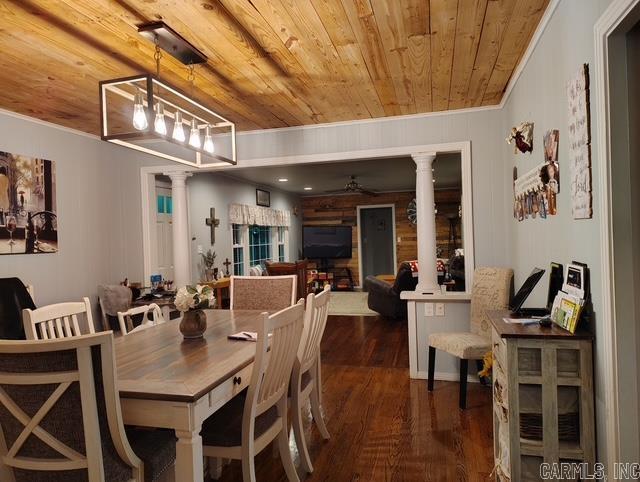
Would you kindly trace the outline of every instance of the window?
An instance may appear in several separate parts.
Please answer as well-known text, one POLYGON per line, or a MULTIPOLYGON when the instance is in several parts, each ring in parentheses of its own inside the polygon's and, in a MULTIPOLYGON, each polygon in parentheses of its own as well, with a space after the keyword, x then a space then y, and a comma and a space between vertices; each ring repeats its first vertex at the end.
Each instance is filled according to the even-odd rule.
POLYGON ((244 227, 243 225, 233 224, 232 227, 232 234, 233 256, 233 271, 234 275, 240 276, 244 275, 244 245, 243 241, 244 227))
POLYGON ((259 264, 264 266, 265 262, 272 259, 272 251, 271 228, 270 226, 249 226, 249 244, 250 266, 255 266, 259 264))
POLYGON ((261 264, 264 269, 266 261, 276 260, 282 262, 287 261, 288 257, 288 227, 275 227, 265 226, 232 224, 233 271, 234 275, 245 275, 248 268, 261 264))
POLYGON ((286 247, 286 232, 287 228, 283 226, 279 226, 277 229, 277 240, 276 240, 278 252, 278 262, 282 262, 286 261, 286 255, 285 257, 286 247))
POLYGON ((172 215, 172 197, 165 195, 157 195, 157 214, 167 214, 172 215))

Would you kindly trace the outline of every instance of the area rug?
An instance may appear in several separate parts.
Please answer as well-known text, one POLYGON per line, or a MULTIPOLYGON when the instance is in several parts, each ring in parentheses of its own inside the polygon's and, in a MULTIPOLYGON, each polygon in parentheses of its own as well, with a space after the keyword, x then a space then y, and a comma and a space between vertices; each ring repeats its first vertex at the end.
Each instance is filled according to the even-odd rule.
POLYGON ((367 305, 367 299, 368 293, 364 292, 332 292, 331 295, 329 310, 329 315, 344 315, 367 316, 378 316, 378 313, 369 309, 367 305))

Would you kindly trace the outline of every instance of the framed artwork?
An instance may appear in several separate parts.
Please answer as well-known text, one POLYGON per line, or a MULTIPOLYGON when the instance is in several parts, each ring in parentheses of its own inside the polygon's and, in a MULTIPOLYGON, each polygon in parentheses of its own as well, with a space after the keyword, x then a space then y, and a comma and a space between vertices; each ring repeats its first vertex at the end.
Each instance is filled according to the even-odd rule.
POLYGON ((54 161, 0 151, 0 255, 17 254, 54 253, 58 251, 57 208, 55 165, 54 161))
POLYGON ((259 189, 256 189, 256 202, 257 206, 270 207, 270 192, 268 191, 263 190, 259 189))

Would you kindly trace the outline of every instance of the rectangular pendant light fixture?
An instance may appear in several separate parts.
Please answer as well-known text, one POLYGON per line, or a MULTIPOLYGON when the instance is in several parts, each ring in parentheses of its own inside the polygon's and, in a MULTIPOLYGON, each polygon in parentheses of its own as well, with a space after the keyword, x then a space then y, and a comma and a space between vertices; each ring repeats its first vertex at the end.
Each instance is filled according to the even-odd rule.
MULTIPOLYGON (((237 163, 236 148, 235 124, 165 81, 152 74, 141 74, 133 76, 103 81, 99 83, 101 134, 103 140, 162 158, 197 168, 217 167, 237 163)), ((139 26, 139 32, 167 52, 188 66, 206 62, 206 56, 161 21, 139 26)))

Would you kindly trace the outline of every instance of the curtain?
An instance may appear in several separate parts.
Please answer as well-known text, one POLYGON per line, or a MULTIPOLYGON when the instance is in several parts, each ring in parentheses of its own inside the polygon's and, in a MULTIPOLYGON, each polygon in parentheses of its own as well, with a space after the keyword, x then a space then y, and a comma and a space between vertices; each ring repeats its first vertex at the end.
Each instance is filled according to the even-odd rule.
POLYGON ((289 227, 291 224, 291 212, 286 210, 280 210, 258 206, 252 206, 244 204, 229 204, 229 220, 231 224, 270 226, 280 226, 289 227))

